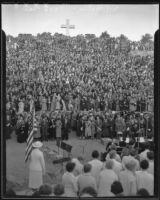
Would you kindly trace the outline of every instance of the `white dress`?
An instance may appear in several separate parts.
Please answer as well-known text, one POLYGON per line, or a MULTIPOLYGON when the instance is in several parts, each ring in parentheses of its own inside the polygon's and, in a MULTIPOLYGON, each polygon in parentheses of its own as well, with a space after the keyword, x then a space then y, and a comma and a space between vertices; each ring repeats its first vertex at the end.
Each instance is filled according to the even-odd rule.
POLYGON ((47 102, 46 98, 43 98, 42 101, 42 111, 46 111, 47 109, 47 102))
POLYGON ((31 153, 31 158, 29 166, 29 188, 36 189, 38 189, 43 183, 43 175, 45 172, 45 163, 44 159, 43 152, 42 153, 39 149, 35 148, 37 149, 33 149, 31 153))
POLYGON ((19 108, 18 112, 19 114, 24 112, 24 104, 25 103, 21 102, 18 104, 19 108))

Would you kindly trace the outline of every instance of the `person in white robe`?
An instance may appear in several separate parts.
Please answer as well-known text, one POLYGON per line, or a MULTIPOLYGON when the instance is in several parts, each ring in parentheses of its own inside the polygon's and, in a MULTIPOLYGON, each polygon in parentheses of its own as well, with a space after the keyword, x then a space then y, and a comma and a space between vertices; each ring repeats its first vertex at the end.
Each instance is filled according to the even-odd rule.
POLYGON ((54 93, 51 103, 51 111, 55 111, 56 109, 56 93, 54 93))
POLYGON ((97 187, 98 185, 98 195, 99 197, 114 196, 111 192, 111 186, 114 181, 118 181, 118 177, 114 171, 113 168, 113 164, 114 166, 113 160, 107 160, 106 162, 105 169, 101 171, 99 177, 97 187))
POLYGON ((39 149, 44 145, 39 141, 37 141, 32 144, 33 148, 33 149, 30 156, 29 171, 29 188, 34 189, 32 190, 38 189, 42 184, 43 186, 43 175, 45 175, 46 171, 45 165, 45 161, 44 159, 43 152, 39 149))
POLYGON ((149 163, 147 160, 142 160, 140 163, 141 170, 136 172, 136 176, 137 188, 138 190, 143 188, 147 190, 151 196, 152 195, 154 194, 154 178, 152 174, 148 173, 149 163))
POLYGON ((66 165, 66 172, 63 174, 62 179, 62 184, 64 185, 65 191, 65 196, 68 197, 77 197, 78 187, 77 183, 77 179, 75 175, 74 176, 75 163, 71 162, 68 162, 66 165))
POLYGON ((19 107, 18 114, 20 114, 24 112, 24 104, 22 100, 21 99, 18 105, 19 107))

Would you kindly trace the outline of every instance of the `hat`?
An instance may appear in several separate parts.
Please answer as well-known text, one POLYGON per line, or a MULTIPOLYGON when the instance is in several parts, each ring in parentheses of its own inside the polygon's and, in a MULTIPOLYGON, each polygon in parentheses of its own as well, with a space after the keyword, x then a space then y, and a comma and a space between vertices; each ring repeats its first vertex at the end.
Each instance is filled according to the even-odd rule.
POLYGON ((43 143, 39 141, 37 141, 33 143, 32 146, 36 148, 39 148, 43 146, 43 143))

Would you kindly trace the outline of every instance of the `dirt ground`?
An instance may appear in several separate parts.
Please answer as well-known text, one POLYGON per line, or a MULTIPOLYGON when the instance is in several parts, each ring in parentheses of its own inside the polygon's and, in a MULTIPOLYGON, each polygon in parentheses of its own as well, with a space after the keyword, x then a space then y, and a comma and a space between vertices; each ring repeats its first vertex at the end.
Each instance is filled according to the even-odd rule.
MULTIPOLYGON (((17 192, 23 191, 28 189, 28 176, 29 174, 28 165, 29 164, 24 162, 25 152, 26 143, 17 143, 15 134, 13 133, 11 139, 7 140, 6 145, 6 169, 7 187, 11 187, 17 192)), ((62 164, 53 164, 52 162, 55 158, 56 154, 58 154, 58 148, 55 141, 51 141, 47 142, 44 142, 43 145, 44 156, 46 165, 46 174, 44 177, 44 183, 48 183, 52 185, 61 182, 61 178, 63 173, 64 173, 65 167, 65 162, 62 167, 62 164)), ((100 140, 81 140, 74 135, 76 135, 74 132, 70 134, 69 139, 68 141, 63 141, 71 145, 72 147, 71 155, 72 157, 83 156, 86 161, 90 160, 91 158, 91 154, 93 150, 97 150, 100 152, 104 152, 105 150, 105 146, 101 144, 100 140)), ((59 149, 59 154, 66 156, 67 154, 63 150, 59 149)))

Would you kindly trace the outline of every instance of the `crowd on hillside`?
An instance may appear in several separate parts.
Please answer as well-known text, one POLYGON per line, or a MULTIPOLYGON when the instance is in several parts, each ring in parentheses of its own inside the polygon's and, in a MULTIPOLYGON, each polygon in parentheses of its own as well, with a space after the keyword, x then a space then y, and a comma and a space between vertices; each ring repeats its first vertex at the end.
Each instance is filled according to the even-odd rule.
MULTIPOLYGON (((98 151, 94 150, 92 153, 92 158, 90 161, 86 161, 83 157, 72 158, 65 166, 65 171, 62 175, 60 182, 53 186, 42 182, 46 172, 46 167, 44 157, 42 162, 40 158, 43 154, 40 148, 40 144, 38 148, 39 141, 37 144, 37 148, 32 149, 31 157, 30 170, 31 170, 29 178, 29 191, 23 195, 43 196, 62 197, 108 197, 137 196, 141 196, 145 197, 154 195, 154 149, 152 145, 152 149, 149 143, 144 143, 140 152, 136 147, 133 139, 129 144, 125 145, 120 153, 118 153, 116 144, 109 142, 106 147, 106 152, 103 153, 101 157, 98 151), (35 170, 39 170, 36 174, 35 170), (40 165, 41 167, 36 168, 40 165), (35 166, 35 162, 37 163, 35 166)), ((7 195, 10 196, 17 195, 14 191, 10 189, 7 190, 7 195)))
MULTIPOLYGON (((144 116, 136 118, 136 112, 144 113, 145 112, 153 112, 153 102, 154 70, 153 56, 149 55, 145 56, 133 56, 130 51, 144 45, 138 43, 130 42, 130 49, 125 49, 118 38, 108 37, 90 38, 82 35, 74 37, 69 37, 59 34, 52 35, 46 33, 36 36, 21 34, 15 38, 9 36, 7 40, 6 93, 7 121, 7 131, 17 124, 17 132, 26 132, 28 115, 34 101, 37 114, 37 124, 39 125, 41 140, 47 140, 52 131, 52 137, 56 137, 56 129, 59 132, 68 132, 68 129, 76 129, 78 136, 87 137, 93 137, 101 132, 108 130, 105 134, 110 136, 115 135, 117 131, 114 114, 112 116, 112 111, 121 112, 121 126, 119 131, 125 131, 127 127, 126 120, 123 113, 129 113, 129 124, 133 124, 133 121, 144 121, 143 125, 143 132, 147 133, 148 125, 144 116), (19 121, 24 123, 17 123, 19 121)), ((150 126, 150 131, 153 127, 153 123, 149 122, 150 126)), ((65 134, 66 139, 69 137, 65 134)), ((145 50, 145 47, 140 49, 145 50)))
MULTIPOLYGON (((70 37, 59 34, 52 35, 46 33, 35 36, 22 34, 15 38, 7 37, 6 81, 6 139, 10 138, 13 130, 15 130, 18 142, 26 142, 28 135, 30 112, 35 105, 35 116, 34 139, 44 141, 52 139, 68 140, 70 136, 70 132, 74 130, 79 138, 99 139, 103 137, 111 138, 122 137, 124 143, 126 136, 132 140, 137 137, 144 137, 153 138, 154 134, 154 120, 153 115, 154 101, 153 97, 154 79, 154 68, 153 55, 132 55, 131 50, 153 50, 152 47, 143 46, 140 42, 136 43, 130 41, 130 46, 128 47, 121 43, 121 39, 104 36, 99 38, 80 35, 75 37, 70 37)), ((154 191, 154 148, 150 149, 147 144, 139 153, 132 142, 132 145, 124 147, 121 155, 118 155, 116 147, 112 144, 108 145, 101 159, 98 151, 92 152, 93 160, 84 163, 83 158, 75 158, 66 164, 66 171, 62 177, 62 182, 58 184, 53 188, 49 185, 41 184, 31 189, 36 189, 33 195, 42 196, 50 195, 53 196, 70 196, 74 197, 83 196, 144 196, 153 195, 154 191)), ((8 195, 14 194, 14 191, 8 190, 8 195)))

